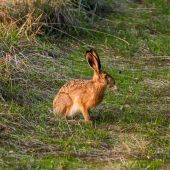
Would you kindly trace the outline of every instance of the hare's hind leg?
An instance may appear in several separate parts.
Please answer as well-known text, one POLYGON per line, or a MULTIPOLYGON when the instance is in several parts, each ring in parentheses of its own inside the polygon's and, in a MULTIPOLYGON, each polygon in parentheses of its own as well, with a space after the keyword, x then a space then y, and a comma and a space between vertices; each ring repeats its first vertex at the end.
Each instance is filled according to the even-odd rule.
POLYGON ((67 112, 68 112, 71 105, 72 105, 72 101, 70 97, 66 94, 62 94, 58 96, 57 95, 53 102, 53 111, 55 115, 61 117, 65 117, 67 116, 67 112))

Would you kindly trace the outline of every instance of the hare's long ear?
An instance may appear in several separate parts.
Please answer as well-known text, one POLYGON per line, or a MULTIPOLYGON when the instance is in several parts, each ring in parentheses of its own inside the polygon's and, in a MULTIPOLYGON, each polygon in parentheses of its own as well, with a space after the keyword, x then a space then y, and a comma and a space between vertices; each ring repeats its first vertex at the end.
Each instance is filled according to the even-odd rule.
POLYGON ((93 49, 89 51, 86 51, 86 59, 92 69, 96 71, 98 74, 100 72, 101 66, 100 61, 98 57, 96 51, 95 53, 93 49))
POLYGON ((101 66, 100 59, 95 49, 91 49, 91 51, 93 55, 94 57, 95 55, 96 60, 97 58, 98 64, 99 69, 101 69, 101 66))

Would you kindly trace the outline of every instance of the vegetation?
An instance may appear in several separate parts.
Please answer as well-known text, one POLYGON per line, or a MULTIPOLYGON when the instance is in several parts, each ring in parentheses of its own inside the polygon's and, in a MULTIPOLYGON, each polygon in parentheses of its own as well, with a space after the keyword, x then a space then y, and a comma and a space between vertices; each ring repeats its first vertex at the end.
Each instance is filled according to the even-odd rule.
POLYGON ((69 169, 107 169, 170 169, 170 73, 169 69, 170 63, 170 13, 168 0, 156 0, 130 1, 97 1, 91 4, 86 1, 68 1, 48 1, 40 1, 34 1, 9 4, 4 2, 0 7, 0 124, 0 169, 69 169), (69 121, 56 119, 52 112, 52 101, 59 88, 68 80, 78 78, 88 78, 92 77, 92 72, 85 60, 84 54, 88 47, 96 47, 101 59, 102 67, 114 77, 119 88, 117 92, 113 93, 108 89, 104 101, 98 107, 91 111, 94 121, 93 125, 87 125, 79 117, 69 121), (103 13, 103 9, 109 9, 103 13))

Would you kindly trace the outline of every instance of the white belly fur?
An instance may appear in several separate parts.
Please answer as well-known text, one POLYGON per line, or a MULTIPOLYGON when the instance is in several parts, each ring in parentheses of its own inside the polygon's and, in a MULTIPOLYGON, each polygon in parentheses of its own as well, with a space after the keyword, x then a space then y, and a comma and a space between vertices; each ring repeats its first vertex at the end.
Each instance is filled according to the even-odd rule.
POLYGON ((77 104, 73 104, 73 105, 70 110, 68 114, 68 116, 73 116, 81 112, 80 111, 78 104, 77 106, 77 104))

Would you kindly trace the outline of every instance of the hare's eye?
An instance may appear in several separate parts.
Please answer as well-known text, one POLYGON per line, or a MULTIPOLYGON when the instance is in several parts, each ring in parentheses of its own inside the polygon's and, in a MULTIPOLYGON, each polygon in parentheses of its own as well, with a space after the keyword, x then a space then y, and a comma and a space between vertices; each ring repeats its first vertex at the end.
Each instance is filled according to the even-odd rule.
POLYGON ((106 74, 104 74, 104 78, 108 78, 108 75, 106 74))

